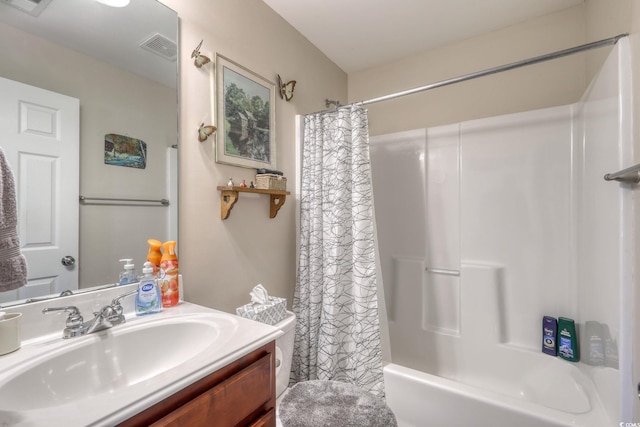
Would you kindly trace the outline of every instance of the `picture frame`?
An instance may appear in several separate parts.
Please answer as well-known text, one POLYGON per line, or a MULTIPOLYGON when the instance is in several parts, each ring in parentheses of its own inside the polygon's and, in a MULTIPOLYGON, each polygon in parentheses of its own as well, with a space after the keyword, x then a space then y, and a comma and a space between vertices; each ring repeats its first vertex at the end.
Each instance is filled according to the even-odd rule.
POLYGON ((216 117, 217 122, 216 143, 216 162, 231 165, 249 168, 261 168, 276 169, 275 113, 275 83, 217 53, 215 58, 216 96, 216 117))
POLYGON ((106 134, 104 138, 104 164, 141 169, 145 169, 147 161, 147 144, 142 140, 124 135, 115 134, 106 134))

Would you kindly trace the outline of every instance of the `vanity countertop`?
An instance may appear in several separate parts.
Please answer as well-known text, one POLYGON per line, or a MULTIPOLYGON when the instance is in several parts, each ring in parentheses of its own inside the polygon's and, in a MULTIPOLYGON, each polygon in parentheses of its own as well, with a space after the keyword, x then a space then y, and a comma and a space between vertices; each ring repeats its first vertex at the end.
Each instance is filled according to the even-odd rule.
MULTIPOLYGON (((0 426, 114 426, 202 378, 275 339, 283 333, 277 328, 216 310, 181 301, 179 305, 155 314, 137 317, 125 308, 127 323, 94 334, 63 340, 64 315, 57 318, 58 331, 41 336, 28 333, 31 338, 23 343, 19 350, 0 357, 0 426)), ((27 320, 28 327, 33 327, 33 320, 27 320)))

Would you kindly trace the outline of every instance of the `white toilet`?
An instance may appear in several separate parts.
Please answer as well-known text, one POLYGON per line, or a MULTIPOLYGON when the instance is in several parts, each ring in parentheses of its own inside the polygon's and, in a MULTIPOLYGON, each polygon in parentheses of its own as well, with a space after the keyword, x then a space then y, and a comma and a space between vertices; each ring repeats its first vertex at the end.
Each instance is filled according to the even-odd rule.
POLYGON ((276 340, 276 412, 277 418, 276 423, 276 427, 283 427, 278 414, 278 409, 280 402, 284 396, 289 384, 293 352, 295 333, 295 328, 296 318, 294 313, 287 311, 287 317, 273 326, 278 328, 285 333, 276 340))

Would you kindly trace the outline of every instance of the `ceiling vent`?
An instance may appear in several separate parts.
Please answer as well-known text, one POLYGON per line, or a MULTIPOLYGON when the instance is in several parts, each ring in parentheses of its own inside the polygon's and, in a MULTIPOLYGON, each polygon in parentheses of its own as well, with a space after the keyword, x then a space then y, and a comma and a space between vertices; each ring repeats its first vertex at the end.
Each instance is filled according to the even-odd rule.
POLYGON ((148 39, 141 43, 139 46, 146 50, 156 54, 170 61, 175 61, 177 57, 177 45, 172 41, 161 35, 157 33, 148 39))
POLYGON ((47 7, 51 0, 0 0, 0 2, 9 5, 18 9, 28 14, 33 16, 37 16, 47 7))

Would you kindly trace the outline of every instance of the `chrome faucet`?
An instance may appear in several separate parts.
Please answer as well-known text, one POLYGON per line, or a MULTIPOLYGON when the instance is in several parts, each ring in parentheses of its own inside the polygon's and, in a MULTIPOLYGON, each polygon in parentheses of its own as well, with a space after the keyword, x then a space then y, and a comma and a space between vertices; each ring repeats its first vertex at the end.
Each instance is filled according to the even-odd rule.
POLYGON ((62 333, 64 339, 80 336, 100 331, 126 322, 120 300, 127 296, 137 293, 137 289, 118 296, 112 300, 110 304, 105 306, 99 311, 94 313, 94 318, 85 322, 78 308, 74 306, 56 307, 52 307, 43 309, 43 314, 55 311, 62 311, 69 312, 66 322, 66 326, 62 333))

